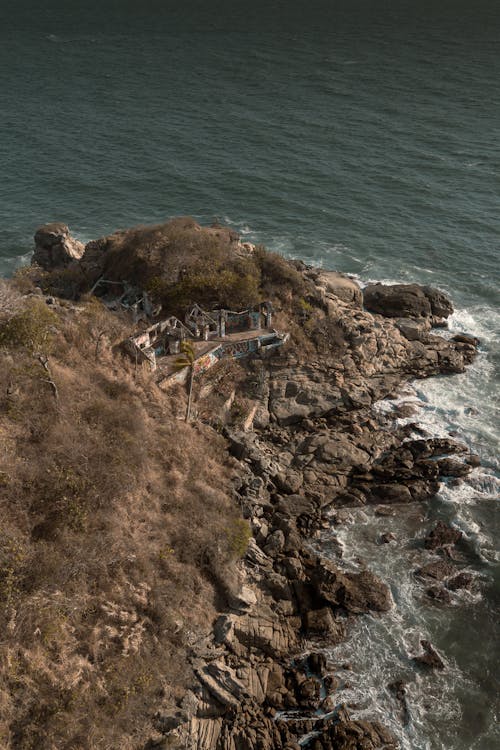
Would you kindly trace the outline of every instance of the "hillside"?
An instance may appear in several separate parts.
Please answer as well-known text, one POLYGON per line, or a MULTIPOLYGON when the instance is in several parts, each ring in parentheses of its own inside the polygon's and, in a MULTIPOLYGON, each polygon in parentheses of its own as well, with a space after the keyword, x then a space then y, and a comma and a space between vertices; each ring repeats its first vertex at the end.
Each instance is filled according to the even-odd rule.
MULTIPOLYGON (((127 230, 64 254, 69 235, 59 229, 57 261, 27 269, 0 285, 0 614, 1 622, 0 745, 11 750, 86 750, 194 746, 200 750, 293 747, 308 727, 269 721, 274 711, 292 706, 318 707, 320 678, 306 684, 290 661, 311 633, 341 637, 350 617, 391 606, 383 584, 368 573, 349 578, 310 555, 305 541, 326 523, 326 510, 351 504, 423 501, 435 491, 438 476, 463 470, 451 458, 429 473, 428 456, 462 451, 458 445, 418 445, 409 459, 399 451, 404 436, 376 423, 370 407, 409 378, 461 371, 476 353, 473 340, 447 341, 432 334, 431 325, 450 312, 436 290, 401 290, 404 313, 395 321, 399 305, 393 299, 390 318, 363 310, 361 291, 354 282, 240 243, 228 229, 204 228, 185 218, 158 227, 127 230), (119 346, 137 326, 126 309, 111 311, 90 292, 98 278, 129 283, 149 293, 164 314, 181 314, 190 302, 240 309, 269 298, 274 306, 274 326, 291 334, 290 342, 272 357, 225 360, 195 381, 193 419, 185 421, 187 391, 179 384, 162 391, 148 367, 136 367, 119 346), (229 613, 232 630, 214 637, 213 626, 229 613), (264 669, 267 677, 257 690, 254 677, 264 669), (259 636, 264 620, 274 636, 259 636), (250 638, 247 619, 254 619, 250 638)), ((343 713, 335 731, 325 724, 321 747, 373 748, 389 741, 383 727, 364 727, 371 744, 347 744, 360 728, 343 713)))

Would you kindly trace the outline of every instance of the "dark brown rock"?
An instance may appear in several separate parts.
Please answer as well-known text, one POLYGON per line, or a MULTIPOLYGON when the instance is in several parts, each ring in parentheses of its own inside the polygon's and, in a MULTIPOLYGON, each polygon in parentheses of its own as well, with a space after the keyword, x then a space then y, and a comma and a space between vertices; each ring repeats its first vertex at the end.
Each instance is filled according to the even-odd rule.
POLYGON ((448 298, 446 294, 433 287, 427 286, 423 286, 422 289, 431 306, 432 315, 436 318, 447 319, 453 312, 453 306, 450 299, 448 298))
POLYGON ((333 644, 341 642, 345 636, 345 626, 340 622, 336 621, 330 608, 325 607, 317 610, 311 610, 305 613, 304 618, 304 625, 306 632, 310 635, 316 634, 328 637, 329 643, 333 644))
POLYGON ((452 458, 440 459, 437 463, 439 468, 440 475, 447 477, 463 477, 468 475, 472 469, 471 465, 465 462, 462 462, 452 458))
POLYGON ((366 569, 358 573, 343 573, 330 561, 316 558, 313 567, 309 567, 308 573, 312 588, 319 600, 323 600, 331 605, 355 614, 374 611, 382 612, 390 610, 392 604, 392 599, 388 587, 376 575, 366 569))
POLYGON ((455 342, 467 344, 473 347, 477 347, 480 342, 478 338, 471 335, 460 333, 462 334, 457 334, 453 336, 451 340, 455 342))
POLYGON ((348 582, 345 587, 345 591, 343 599, 343 605, 349 611, 355 613, 374 611, 381 612, 385 612, 391 609, 392 605, 392 599, 389 588, 375 574, 368 570, 357 573, 350 573, 345 575, 348 582))
POLYGON ((426 577, 441 581, 452 575, 455 569, 451 563, 440 560, 426 564, 414 572, 421 577, 426 577))
POLYGON ((443 604, 450 604, 452 600, 450 594, 448 590, 441 586, 433 586, 426 589, 426 595, 431 599, 436 602, 443 604))
POLYGON ((414 661, 424 666, 435 669, 444 669, 444 663, 442 659, 428 640, 421 640, 421 645, 423 648, 423 654, 413 657, 413 661, 414 661))
POLYGON ((391 542, 392 541, 396 541, 396 536, 391 532, 385 532, 380 536, 379 543, 382 544, 387 544, 391 542))
POLYGON ((473 574, 464 571, 459 573, 455 576, 449 579, 446 584, 447 588, 453 591, 464 589, 470 589, 472 584, 473 584, 474 578, 473 574))
POLYGON ((389 317, 407 318, 426 317, 431 316, 431 306, 421 287, 415 284, 407 285, 402 284, 386 285, 378 283, 367 285, 364 290, 363 296, 365 309, 389 317))
POLYGON ((412 502, 413 498, 409 488, 402 484, 395 483, 393 484, 380 484, 372 486, 372 493, 370 501, 373 502, 387 504, 393 503, 398 504, 406 504, 412 502))
POLYGON ((432 316, 438 318, 447 318, 453 311, 452 304, 445 294, 430 287, 423 287, 416 284, 397 284, 393 285, 371 284, 365 287, 363 296, 365 308, 371 312, 378 313, 387 317, 406 318, 428 318, 432 316))
POLYGON ((425 540, 425 546, 427 549, 434 550, 450 545, 454 545, 461 539, 463 535, 461 531, 449 525, 442 521, 438 521, 435 527, 428 535, 425 540))
POLYGON ((347 709, 344 716, 334 715, 331 721, 315 741, 319 743, 320 748, 331 750, 397 750, 398 744, 394 737, 378 722, 370 722, 362 720, 353 720, 348 717, 347 709))

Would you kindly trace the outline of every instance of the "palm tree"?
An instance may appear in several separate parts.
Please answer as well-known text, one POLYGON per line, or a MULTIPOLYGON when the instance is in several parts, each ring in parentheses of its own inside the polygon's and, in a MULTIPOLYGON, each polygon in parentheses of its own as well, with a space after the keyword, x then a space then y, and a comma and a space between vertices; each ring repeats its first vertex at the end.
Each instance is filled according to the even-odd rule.
POLYGON ((185 420, 187 422, 189 421, 191 408, 192 391, 194 376, 194 370, 195 352, 192 343, 188 341, 182 341, 180 347, 182 353, 176 358, 174 365, 176 370, 182 370, 189 367, 189 390, 188 401, 185 420))

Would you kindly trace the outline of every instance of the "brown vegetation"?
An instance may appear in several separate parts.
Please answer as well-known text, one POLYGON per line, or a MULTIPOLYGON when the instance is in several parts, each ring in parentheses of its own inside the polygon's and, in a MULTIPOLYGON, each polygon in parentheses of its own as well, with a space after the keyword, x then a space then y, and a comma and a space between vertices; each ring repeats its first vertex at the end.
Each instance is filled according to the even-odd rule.
MULTIPOLYGON (((151 731, 153 713, 173 705, 192 679, 188 657, 193 641, 200 638, 236 591, 238 558, 244 553, 252 531, 240 517, 231 497, 231 470, 217 416, 226 408, 228 421, 239 427, 263 389, 257 363, 222 362, 193 386, 198 421, 184 424, 188 396, 182 386, 173 386, 167 394, 158 390, 151 376, 121 357, 117 344, 131 333, 131 319, 110 312, 96 299, 82 296, 96 278, 77 265, 50 274, 35 268, 19 273, 12 283, 0 283, 0 519, 0 747, 10 750, 130 750, 143 746, 151 731), (34 285, 52 294, 80 299, 77 307, 64 302, 50 308, 34 285)), ((290 348, 300 359, 343 346, 343 334, 337 324, 329 321, 313 286, 293 263, 258 246, 252 253, 240 248, 232 231, 218 227, 202 229, 191 219, 180 219, 154 227, 137 227, 91 243, 93 253, 104 256, 103 274, 109 279, 127 280, 150 291, 166 312, 181 313, 191 302, 239 309, 267 298, 274 302, 274 327, 291 332, 290 348)))
POLYGON ((153 712, 171 704, 190 678, 187 655, 193 638, 203 632, 216 612, 216 603, 230 588, 235 575, 234 562, 245 543, 245 531, 231 502, 229 469, 222 468, 223 440, 201 424, 190 426, 175 418, 176 408, 145 374, 137 371, 111 349, 131 325, 93 301, 76 308, 51 310, 41 299, 25 298, 21 305, 15 294, 15 308, 3 309, 0 321, 0 650, 0 747, 12 750, 137 748, 149 735, 153 712), (56 399, 39 356, 47 361, 58 395, 56 399))

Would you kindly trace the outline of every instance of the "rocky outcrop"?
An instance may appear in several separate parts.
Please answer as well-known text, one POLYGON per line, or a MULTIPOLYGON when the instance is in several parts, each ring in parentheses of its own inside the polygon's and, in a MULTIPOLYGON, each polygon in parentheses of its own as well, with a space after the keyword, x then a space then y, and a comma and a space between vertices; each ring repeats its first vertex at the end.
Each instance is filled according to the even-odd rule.
POLYGON ((442 521, 438 521, 435 527, 428 535, 425 540, 425 547, 430 550, 435 550, 455 545, 461 539, 463 535, 460 530, 449 525, 442 521))
POLYGON ((378 283, 365 286, 363 297, 365 309, 392 318, 433 318, 436 322, 447 318, 454 311, 450 299, 442 292, 434 288, 415 284, 401 284, 387 285, 378 283))
POLYGON ((81 259, 84 252, 84 244, 70 236, 69 228, 65 224, 59 223, 51 223, 38 228, 34 236, 35 246, 32 263, 38 265, 43 269, 49 271, 59 268, 64 268, 81 259))
POLYGON ((361 289, 355 280, 350 277, 340 273, 331 271, 321 271, 315 280, 316 286, 323 291, 326 299, 328 299, 332 296, 341 300, 347 303, 351 303, 358 308, 362 306, 363 297, 361 289))
MULTIPOLYGON (((253 534, 240 565, 240 589, 222 592, 226 608, 214 622, 209 637, 193 645, 190 656, 194 683, 172 712, 155 716, 156 746, 170 742, 200 750, 298 750, 300 746, 317 750, 368 750, 396 748, 395 739, 378 723, 352 718, 338 700, 337 679, 320 647, 336 645, 346 636, 351 621, 368 613, 381 618, 395 605, 388 586, 358 561, 354 567, 343 566, 341 545, 327 561, 311 551, 310 541, 333 523, 339 523, 350 506, 376 505, 388 518, 403 504, 423 502, 432 497, 444 477, 463 478, 476 464, 465 447, 450 439, 415 438, 414 426, 395 425, 392 418, 373 408, 376 402, 394 395, 406 380, 462 371, 475 357, 477 341, 464 335, 449 341, 432 334, 432 328, 452 313, 451 303, 441 291, 416 285, 368 285, 363 294, 354 279, 297 264, 294 270, 303 274, 308 299, 302 299, 304 316, 313 308, 326 346, 312 346, 305 357, 298 349, 283 350, 277 358, 246 361, 248 382, 253 384, 251 415, 237 428, 229 423, 223 429, 235 471, 234 497, 253 534), (276 711, 298 710, 293 719, 276 718, 276 711)), ((130 278, 141 285, 168 262, 172 280, 183 271, 174 250, 176 233, 188 233, 192 241, 216 237, 231 251, 249 256, 255 251, 240 244, 234 234, 216 227, 206 231, 188 219, 173 224, 119 232, 83 246, 72 239, 65 225, 49 225, 37 231, 35 261, 48 270, 65 267, 76 261, 90 283, 104 274, 109 280, 130 278)), ((439 604, 472 584, 469 574, 434 556, 456 544, 462 534, 440 522, 420 546, 422 554, 434 559, 421 561, 415 580, 439 604)), ((424 666, 443 669, 443 661, 428 641, 422 641, 423 653, 414 659, 424 666)), ((396 540, 389 530, 379 540, 388 545, 396 540)), ((400 686, 396 694, 405 712, 404 691, 400 686)))
POLYGON ((423 649, 423 653, 417 656, 413 657, 413 661, 425 667, 442 670, 445 666, 443 660, 429 641, 424 639, 420 642, 423 649))
MULTIPOLYGON (((435 493, 443 476, 462 476, 474 464, 465 447, 450 438, 415 438, 412 425, 395 427, 391 417, 373 410, 373 403, 394 393, 404 380, 445 372, 461 372, 475 355, 475 344, 469 340, 447 341, 430 333, 431 324, 447 310, 445 304, 423 292, 425 317, 418 321, 418 335, 413 336, 400 322, 356 307, 355 299, 344 300, 322 287, 328 301, 324 314, 341 327, 345 343, 340 356, 300 361, 294 353, 286 353, 258 368, 261 396, 256 402, 263 417, 252 432, 226 428, 229 450, 241 469, 234 489, 238 502, 254 533, 243 563, 247 585, 257 597, 247 610, 225 613, 214 626, 214 660, 197 671, 203 698, 195 715, 175 731, 199 750, 298 748, 349 750, 397 747, 394 738, 380 724, 352 719, 345 708, 336 704, 336 676, 330 673, 325 660, 302 656, 309 640, 330 646, 343 640, 352 618, 371 613, 382 617, 394 604, 388 587, 361 563, 357 571, 342 569, 340 548, 336 562, 316 556, 307 548, 308 540, 332 523, 331 511, 335 507, 339 524, 344 507, 374 504, 387 515, 402 504, 425 501, 435 493), (294 720, 273 719, 275 710, 301 709, 294 720)), ((416 577, 439 604, 469 582, 448 561, 434 560, 421 566, 416 577)), ((423 653, 414 658, 420 665, 440 670, 445 664, 430 643, 422 641, 423 653)), ((426 545, 431 552, 453 542, 439 524, 426 545)), ((408 712, 402 690, 398 698, 407 721, 408 712)), ((249 361, 249 378, 258 365, 249 361)))

